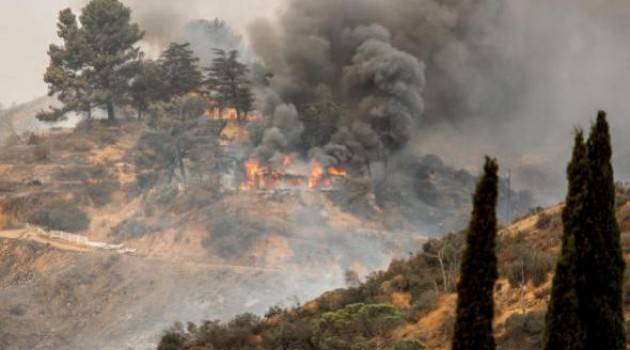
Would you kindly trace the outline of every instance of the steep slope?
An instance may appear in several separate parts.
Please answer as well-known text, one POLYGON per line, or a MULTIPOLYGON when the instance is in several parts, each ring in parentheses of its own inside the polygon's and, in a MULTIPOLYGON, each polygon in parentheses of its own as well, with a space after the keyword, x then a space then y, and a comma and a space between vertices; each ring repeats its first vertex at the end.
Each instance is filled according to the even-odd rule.
MULTIPOLYGON (((226 343, 216 344, 216 339, 228 338, 234 345, 239 339, 230 336, 237 332, 246 340, 243 349, 275 349, 278 344, 288 344, 289 348, 303 349, 314 343, 325 348, 331 344, 354 344, 360 348, 372 348, 377 344, 386 349, 449 349, 457 297, 453 292, 459 257, 463 243, 463 232, 428 242, 419 253, 406 260, 394 260, 386 271, 373 274, 362 283, 354 279, 348 280, 354 287, 328 292, 304 305, 287 310, 270 310, 263 319, 255 319, 244 325, 241 317, 223 326, 211 323, 199 328, 171 328, 162 339, 163 345, 171 344, 173 349, 188 349, 194 343, 197 349, 221 349, 229 347, 226 343), (362 315, 364 310, 390 310, 386 313, 370 313, 369 323, 362 315), (377 322, 382 332, 376 332, 370 322, 377 322)), ((541 347, 544 318, 550 291, 554 260, 559 250, 562 226, 560 216, 562 204, 528 215, 501 229, 498 248, 500 278, 495 290, 495 321, 494 327, 499 349, 537 349, 541 347)), ((626 258, 630 258, 630 246, 626 244, 630 235, 630 197, 627 190, 619 188, 617 216, 621 226, 626 258)), ((630 304, 626 303, 626 318, 630 317, 630 304)))
MULTIPOLYGON (((0 315, 0 338, 8 339, 2 346, 18 349, 151 348, 158 342, 160 332, 175 321, 199 321, 205 318, 226 320, 240 312, 262 313, 272 305, 288 306, 344 285, 344 277, 362 278, 373 271, 385 268, 392 258, 400 258, 420 249, 427 240, 425 227, 408 220, 409 214, 399 215, 399 209, 411 210, 395 196, 405 188, 392 189, 385 203, 379 203, 371 192, 369 180, 343 177, 336 188, 241 190, 238 185, 243 163, 235 140, 246 137, 246 130, 236 122, 224 126, 221 121, 201 120, 200 125, 222 131, 218 144, 200 142, 194 145, 214 146, 184 160, 182 168, 173 170, 169 180, 170 158, 163 153, 170 139, 143 122, 126 120, 115 124, 82 122, 75 130, 54 129, 37 135, 25 134, 0 148, 0 245, 3 257, 0 278, 0 298, 4 301, 0 315)), ((450 215, 448 226, 465 221, 467 204, 459 199, 467 196, 472 177, 429 158, 408 166, 411 181, 420 173, 415 189, 429 188, 434 195, 422 216, 439 222, 450 215)), ((412 301, 404 292, 393 297, 400 306, 412 301)), ((426 275, 432 281, 441 271, 432 268, 426 275)))
POLYGON ((0 299, 5 300, 0 308, 0 347, 10 349, 118 349, 123 348, 148 349, 156 344, 160 331, 177 320, 199 321, 208 315, 226 320, 243 310, 259 313, 276 304, 291 304, 293 300, 307 300, 326 290, 343 284, 343 272, 350 267, 366 273, 384 267, 392 257, 405 254, 409 247, 419 247, 425 239, 420 232, 391 232, 386 229, 378 215, 371 218, 357 216, 340 209, 324 191, 270 192, 217 191, 211 186, 191 180, 141 187, 136 160, 140 138, 149 131, 146 124, 128 121, 118 125, 86 124, 74 131, 54 131, 45 135, 24 137, 2 148, 0 154, 0 299))

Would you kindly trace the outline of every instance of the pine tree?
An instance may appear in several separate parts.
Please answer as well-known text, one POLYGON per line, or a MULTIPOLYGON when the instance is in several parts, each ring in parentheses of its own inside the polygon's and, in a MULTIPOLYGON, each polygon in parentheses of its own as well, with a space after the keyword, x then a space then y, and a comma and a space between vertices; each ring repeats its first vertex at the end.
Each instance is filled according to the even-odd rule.
POLYGON ((460 279, 457 286, 458 296, 456 321, 452 347, 453 350, 495 350, 492 325, 494 311, 493 296, 494 285, 498 276, 497 267, 497 258, 495 252, 495 240, 497 232, 496 207, 498 192, 498 166, 495 159, 486 158, 484 169, 484 174, 477 186, 473 202, 473 209, 471 221, 467 233, 467 243, 462 262, 460 279))
POLYGON ((583 237, 586 233, 584 229, 581 203, 584 199, 586 180, 586 149, 582 130, 577 130, 575 137, 572 159, 567 168, 568 186, 568 193, 562 215, 564 229, 562 239, 562 245, 560 257, 557 264, 552 287, 551 298, 546 317, 546 324, 544 340, 544 350, 575 350, 584 349, 584 331, 578 316, 578 297, 576 287, 578 277, 576 243, 576 237, 583 237))
POLYGON ((57 26, 58 30, 58 36, 62 39, 63 45, 50 45, 48 53, 50 62, 43 79, 48 85, 48 96, 55 96, 64 106, 39 113, 36 117, 43 121, 56 121, 62 119, 66 113, 72 111, 86 114, 90 119, 94 106, 93 91, 85 73, 80 72, 84 67, 85 58, 88 54, 84 39, 79 28, 76 16, 69 8, 60 12, 57 26))
POLYGON ((600 111, 591 131, 587 145, 588 174, 584 205, 585 226, 589 235, 580 249, 584 250, 578 268, 584 277, 578 284, 578 297, 580 305, 580 315, 586 332, 585 349, 605 349, 618 350, 625 349, 625 325, 622 295, 625 264, 620 243, 620 232, 615 215, 615 189, 613 169, 611 164, 612 150, 609 129, 605 112, 600 111))
POLYGON ((142 119, 143 114, 149 107, 152 103, 163 100, 166 82, 165 81, 165 74, 160 65, 156 62, 152 60, 145 60, 138 63, 135 77, 134 77, 130 87, 129 96, 132 106, 136 108, 138 116, 138 119, 142 119))
POLYGON ((202 80, 202 75, 198 67, 199 58, 195 57, 189 43, 177 44, 179 43, 171 43, 167 49, 162 53, 158 61, 165 75, 164 100, 169 100, 175 97, 184 95, 198 88, 202 80))
POLYGON ((59 17, 58 34, 63 41, 61 46, 51 45, 49 52, 51 61, 44 78, 49 87, 49 95, 58 97, 64 105, 61 109, 40 115, 41 119, 52 120, 61 118, 68 111, 90 111, 95 107, 101 107, 107 110, 109 120, 115 119, 114 105, 122 102, 128 91, 130 82, 134 74, 135 63, 140 56, 140 50, 133 46, 144 36, 138 26, 130 21, 131 11, 118 0, 91 0, 82 10, 78 25, 77 19, 70 9, 62 10, 59 17))
POLYGON ((253 96, 247 76, 248 70, 247 66, 239 61, 239 53, 236 49, 227 53, 223 50, 219 49, 214 49, 215 57, 213 60, 212 66, 206 69, 208 76, 206 83, 209 91, 216 102, 220 110, 229 107, 235 108, 240 118, 252 110, 253 102, 253 96))

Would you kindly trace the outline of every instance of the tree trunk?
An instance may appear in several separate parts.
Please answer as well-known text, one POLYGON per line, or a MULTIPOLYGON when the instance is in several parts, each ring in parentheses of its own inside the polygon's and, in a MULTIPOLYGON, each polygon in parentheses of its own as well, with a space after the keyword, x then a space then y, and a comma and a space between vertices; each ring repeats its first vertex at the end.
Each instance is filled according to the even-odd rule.
POLYGON ((107 103, 107 109, 108 119, 110 122, 115 120, 116 119, 115 114, 114 105, 111 101, 107 103))

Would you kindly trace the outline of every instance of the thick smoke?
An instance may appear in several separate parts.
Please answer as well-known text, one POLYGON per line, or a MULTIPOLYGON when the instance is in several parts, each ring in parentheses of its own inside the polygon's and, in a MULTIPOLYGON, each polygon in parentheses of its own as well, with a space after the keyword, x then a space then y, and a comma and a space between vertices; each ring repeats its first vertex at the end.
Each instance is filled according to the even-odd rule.
MULTIPOLYGON (((124 0, 134 11, 134 18, 147 32, 147 41, 158 46, 178 38, 186 24, 198 18, 221 18, 238 31, 256 17, 265 17, 250 24, 246 40, 266 67, 265 74, 256 69, 257 76, 273 75, 259 94, 258 109, 271 117, 277 105, 293 105, 304 125, 306 149, 335 149, 331 160, 343 158, 359 163, 365 160, 382 158, 382 152, 400 146, 389 144, 395 139, 417 153, 435 153, 449 161, 473 170, 485 152, 499 156, 503 169, 512 168, 517 183, 527 187, 559 190, 551 200, 558 199, 564 189, 562 164, 567 160, 571 140, 570 131, 576 125, 586 126, 598 109, 606 109, 612 119, 618 175, 630 173, 623 130, 629 126, 625 115, 630 113, 626 100, 630 92, 630 47, 623 45, 630 33, 626 18, 630 15, 630 3, 622 0, 543 0, 521 1, 491 0, 286 0, 286 10, 275 19, 276 10, 283 1, 246 0, 230 2, 191 0, 173 2, 124 0), (348 79, 348 67, 364 65, 356 60, 367 59, 367 47, 360 48, 368 41, 377 41, 394 57, 402 58, 403 53, 415 58, 424 70, 424 78, 401 82, 415 88, 422 104, 413 105, 409 96, 395 96, 396 103, 390 104, 394 91, 385 91, 398 84, 397 80, 384 87, 364 85, 356 90, 358 74, 348 79), (316 135, 307 121, 311 108, 329 111, 327 135, 316 135), (369 112, 371 95, 377 105, 391 107, 369 112), (412 127, 406 128, 407 112, 411 117, 412 127), (392 120, 390 111, 403 107, 392 120)), ((258 146, 265 129, 252 138, 258 146)), ((315 153, 330 157, 329 150, 315 153)), ((381 58, 370 57, 372 64, 381 58)), ((380 79, 382 72, 374 72, 380 79)), ((370 44, 373 53, 376 45, 370 44)))
MULTIPOLYGON (((382 158, 384 153, 402 147, 412 135, 412 131, 421 120, 424 108, 422 95, 425 84, 425 66, 419 58, 400 49, 392 42, 392 35, 388 27, 369 19, 359 20, 367 2, 353 1, 340 2, 332 1, 311 2, 305 1, 292 1, 286 14, 281 17, 278 28, 266 21, 259 21, 251 25, 250 32, 253 47, 272 75, 261 93, 260 105, 262 111, 276 119, 275 109, 290 104, 300 114, 312 112, 320 116, 328 113, 333 125, 329 135, 310 141, 302 140, 302 147, 321 162, 334 164, 345 163, 365 164, 382 158)), ((276 138, 262 138, 255 155, 261 155, 260 149, 287 152, 277 146, 276 138)), ((295 120, 305 120, 305 115, 295 115, 295 120)), ((283 128, 274 128, 273 133, 282 132, 283 128)), ((291 133, 295 134, 295 128, 287 128, 291 133)), ((268 121, 267 125, 276 124, 268 121)))
MULTIPOLYGON (((310 108, 329 111, 333 125, 330 135, 307 144, 316 153, 332 161, 360 162, 382 158, 384 154, 405 147, 413 153, 434 153, 472 170, 485 153, 499 156, 505 170, 512 169, 517 184, 549 193, 549 189, 557 190, 548 200, 558 200, 564 189, 562 164, 568 156, 572 128, 577 125, 586 126, 598 108, 607 109, 611 114, 618 155, 626 155, 623 129, 629 126, 624 117, 630 110, 625 101, 630 89, 630 49, 623 44, 630 33, 626 18, 630 11, 630 3, 616 0, 543 1, 457 0, 290 0, 285 12, 274 22, 262 20, 254 22, 249 29, 251 45, 273 76, 268 82, 260 100, 261 109, 271 115, 276 105, 294 104, 302 120, 308 120, 310 108)), ((616 157, 620 178, 630 167, 622 156, 616 157)))

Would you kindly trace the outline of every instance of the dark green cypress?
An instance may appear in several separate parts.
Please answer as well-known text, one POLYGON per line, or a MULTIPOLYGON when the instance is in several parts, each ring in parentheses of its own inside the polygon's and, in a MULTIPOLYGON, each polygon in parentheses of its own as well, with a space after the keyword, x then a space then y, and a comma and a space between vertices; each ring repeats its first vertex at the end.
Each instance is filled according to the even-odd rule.
POLYGON ((605 112, 601 111, 592 127, 587 146, 588 175, 584 207, 585 226, 589 235, 584 246, 584 258, 578 267, 583 273, 584 279, 578 283, 578 297, 580 301, 580 315, 586 334, 585 349, 625 350, 625 326, 622 295, 625 264, 620 243, 620 232, 615 215, 615 189, 613 169, 611 162, 612 150, 609 129, 605 112))
POLYGON ((561 253, 556 267, 548 310, 547 309, 544 343, 544 350, 573 350, 584 349, 584 332, 578 316, 578 310, 579 306, 576 285, 578 277, 576 247, 576 237, 584 236, 581 211, 585 193, 586 177, 586 148, 582 131, 578 129, 576 133, 572 159, 567 167, 568 191, 562 216, 564 230, 563 232, 561 253))
POLYGON ((462 259, 461 274, 457 287, 458 296, 456 320, 452 346, 452 350, 495 350, 492 324, 494 312, 493 295, 494 286, 498 276, 497 267, 497 258, 495 252, 497 228, 496 208, 498 189, 498 166, 496 161, 487 157, 484 169, 484 174, 477 186, 473 201, 473 211, 467 234, 467 245, 462 259))

